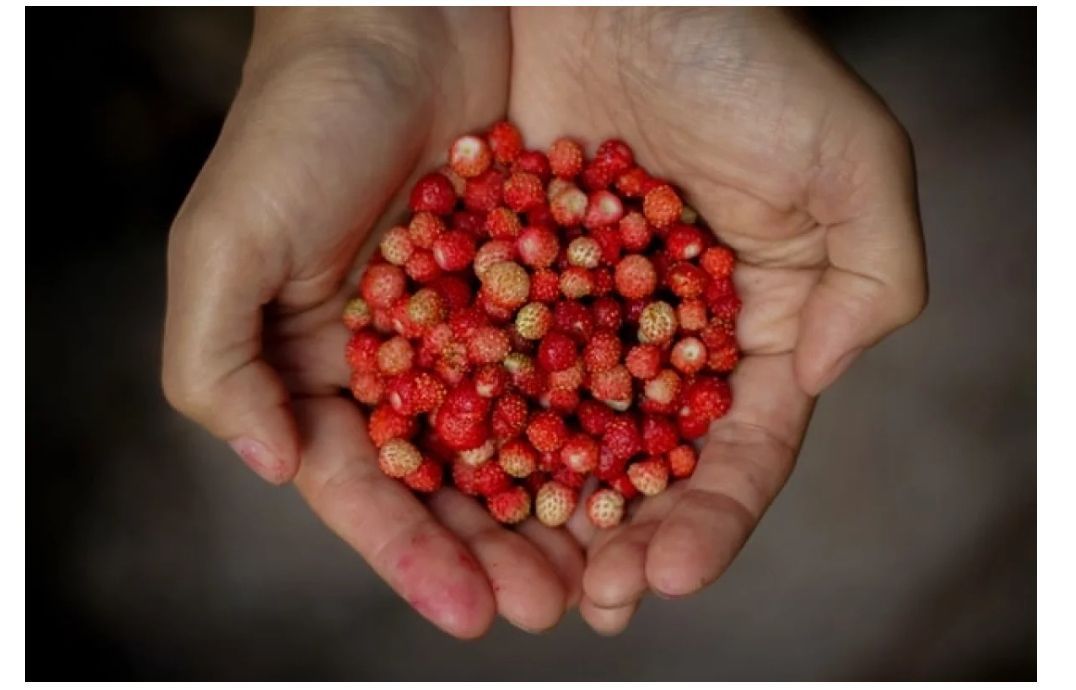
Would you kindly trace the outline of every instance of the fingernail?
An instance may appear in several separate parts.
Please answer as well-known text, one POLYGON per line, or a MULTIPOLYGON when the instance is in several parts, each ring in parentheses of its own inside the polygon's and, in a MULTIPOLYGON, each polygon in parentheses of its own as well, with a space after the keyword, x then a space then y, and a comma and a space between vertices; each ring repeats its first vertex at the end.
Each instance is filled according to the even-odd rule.
POLYGON ((274 484, 279 484, 283 482, 285 474, 285 465, 282 459, 275 455, 262 443, 252 438, 242 437, 229 442, 231 447, 254 472, 267 481, 274 484))
POLYGON ((846 353, 835 361, 828 371, 819 382, 818 390, 820 392, 828 387, 842 375, 856 358, 863 352, 864 348, 856 348, 846 353))

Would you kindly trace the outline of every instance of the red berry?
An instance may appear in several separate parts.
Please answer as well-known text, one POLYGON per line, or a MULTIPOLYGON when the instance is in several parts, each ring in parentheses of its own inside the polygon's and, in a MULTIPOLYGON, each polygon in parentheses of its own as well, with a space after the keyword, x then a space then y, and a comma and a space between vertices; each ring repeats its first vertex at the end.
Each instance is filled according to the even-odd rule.
POLYGON ((623 324, 622 308, 618 300, 610 297, 600 297, 593 302, 591 306, 591 310, 594 322, 597 327, 613 331, 618 331, 623 324))
POLYGON ((626 472, 622 472, 608 479, 609 486, 627 500, 631 499, 638 495, 638 491, 631 482, 626 472))
POLYGON ((670 185, 661 185, 647 192, 644 199, 644 215, 649 223, 658 228, 666 227, 674 222, 678 221, 683 207, 681 199, 670 185))
POLYGON ((358 331, 364 328, 370 324, 372 320, 372 311, 366 301, 361 298, 358 297, 350 299, 345 306, 342 318, 345 327, 352 331, 358 331))
POLYGON ((615 139, 610 139, 601 143, 596 151, 594 159, 595 164, 605 168, 611 177, 617 177, 626 172, 634 166, 634 158, 632 150, 625 142, 615 139))
POLYGON ((631 347, 625 360, 626 366, 633 377, 645 380, 654 378, 660 372, 662 353, 658 345, 642 344, 631 347))
POLYGON ((578 358, 575 341, 568 336, 558 331, 553 331, 543 336, 538 349, 538 363, 547 371, 554 372, 566 369, 574 365, 578 358))
POLYGON ((706 241, 702 233, 697 227, 683 224, 678 224, 670 228, 665 238, 666 253, 672 260, 689 260, 694 259, 700 255, 705 247, 706 241))
POLYGON ((415 435, 416 427, 414 418, 399 414, 388 405, 382 404, 373 410, 369 418, 367 431, 374 446, 379 448, 392 439, 408 439, 415 435))
POLYGON ((450 148, 448 156, 448 162, 454 172, 464 178, 470 178, 480 174, 490 167, 492 160, 492 153, 489 146, 485 140, 479 137, 471 135, 466 135, 457 139, 450 148))
POLYGON ((707 416, 700 414, 682 415, 677 417, 677 424, 678 430, 682 438, 690 440, 700 438, 707 433, 711 420, 707 416))
POLYGON ((645 344, 651 343, 661 345, 669 342, 675 334, 678 327, 675 310, 666 301, 657 301, 649 304, 644 308, 639 320, 638 340, 645 344))
POLYGON ((454 462, 451 467, 452 481, 454 486, 463 493, 470 496, 476 496, 480 493, 476 480, 476 476, 479 468, 472 467, 460 462, 454 462))
POLYGON ((700 261, 702 268, 715 278, 727 278, 732 275, 735 263, 735 257, 731 250, 725 247, 715 246, 707 249, 703 252, 700 261))
POLYGON ((582 171, 584 152, 582 146, 570 139, 560 138, 553 142, 549 149, 548 157, 551 170, 558 178, 567 179, 573 178, 582 171))
POLYGON ((522 307, 516 314, 515 323, 516 332, 522 337, 528 340, 539 340, 548 332, 553 322, 552 312, 546 305, 539 302, 532 302, 522 307))
POLYGON ((590 229, 618 223, 624 214, 623 203, 615 194, 603 189, 591 193, 588 199, 587 207, 584 218, 584 226, 590 229))
POLYGON ((528 408, 525 400, 516 393, 507 393, 494 402, 491 420, 491 425, 494 435, 500 439, 506 439, 514 437, 523 431, 527 421, 528 408))
POLYGON ((526 270, 518 264, 512 261, 502 261, 493 264, 486 269, 481 277, 483 291, 494 304, 510 309, 514 309, 524 304, 529 297, 530 285, 530 279, 526 270))
POLYGON ((587 370, 593 372, 601 372, 613 368, 619 363, 622 352, 622 346, 619 338, 615 332, 609 331, 598 331, 587 343, 584 350, 583 360, 587 370))
POLYGON ((386 308, 390 306, 403 295, 406 288, 406 279, 403 269, 389 264, 375 264, 367 268, 360 282, 359 291, 363 299, 373 308, 386 308))
POLYGON ((553 473, 553 479, 558 482, 568 487, 577 491, 581 489, 585 483, 587 475, 576 472, 561 464, 553 473))
POLYGON ((520 258, 524 264, 533 268, 544 268, 550 266, 555 260, 559 251, 560 247, 556 234, 547 228, 541 227, 528 227, 521 232, 516 242, 516 248, 520 258))
POLYGON ((634 167, 620 174, 616 179, 615 185, 618 191, 624 196, 630 198, 640 198, 644 196, 647 182, 650 180, 649 174, 641 167, 634 167))
POLYGON ((685 478, 691 476, 695 469, 697 462, 697 454, 695 450, 691 445, 684 444, 676 447, 667 453, 670 474, 676 478, 685 478))
POLYGON ((649 245, 653 234, 645 218, 641 213, 634 211, 622 217, 618 226, 619 232, 624 249, 631 252, 643 252, 649 245))
POLYGON ((681 390, 681 379, 676 373, 666 368, 646 382, 643 388, 644 407, 657 411, 671 413, 676 411, 675 407, 681 390))
POLYGON ((516 256, 514 243, 507 240, 492 240, 480 245, 473 260, 473 267, 475 275, 481 280, 485 277, 485 272, 493 265, 505 261, 512 261, 516 256))
POLYGON ((707 324, 707 312, 705 303, 697 299, 689 299, 681 302, 677 307, 677 318, 681 329, 685 331, 695 332, 703 330, 707 324))
MULTIPOLYGON (((559 412, 566 415, 574 413, 578 406, 581 399, 577 387, 561 387, 552 387, 545 396, 548 403, 549 409, 559 412)), ((557 374, 550 376, 551 380, 557 374)))
POLYGON ((686 262, 680 261, 669 267, 665 274, 665 282, 673 293, 683 299, 693 299, 702 295, 706 285, 709 281, 706 272, 697 266, 686 262))
POLYGON ((526 428, 526 435, 533 446, 540 452, 556 451, 567 441, 567 430, 561 416, 553 412, 546 411, 537 413, 532 417, 526 428))
POLYGON ((509 122, 501 121, 492 126, 488 135, 489 144, 496 161, 502 165, 508 165, 517 159, 523 149, 522 136, 517 128, 509 122))
POLYGON ((576 266, 570 266, 561 273, 559 282, 561 293, 567 298, 571 300, 576 300, 588 296, 593 292, 594 286, 594 282, 590 273, 587 269, 576 266))
POLYGON ((519 438, 514 438, 504 443, 501 447, 498 454, 498 462, 508 475, 518 478, 525 478, 537 469, 538 459, 538 454, 530 444, 519 438))
POLYGON ((429 283, 430 287, 442 296, 449 310, 459 310, 470 304, 472 297, 471 287, 461 277, 452 275, 442 275, 429 283))
POLYGON ((477 239, 482 237, 485 231, 484 226, 485 217, 482 212, 470 210, 461 210, 455 212, 452 216, 450 224, 451 229, 462 231, 467 233, 477 239))
POLYGON ((551 173, 550 163, 545 154, 539 151, 524 151, 517 158, 512 167, 512 172, 524 172, 532 174, 538 177, 543 183, 549 180, 551 173))
POLYGON ((441 464, 431 459, 425 458, 417 469, 403 477, 405 484, 413 490, 422 493, 432 493, 440 489, 443 483, 443 468, 441 464))
POLYGON ((668 469, 663 461, 659 458, 650 458, 632 464, 628 467, 627 472, 629 479, 634 487, 642 494, 646 496, 654 496, 664 491, 668 481, 668 469))
POLYGON ((567 258, 570 265, 587 269, 592 269, 597 267, 602 259, 602 253, 600 245, 591 237, 583 236, 573 239, 567 248, 567 258))
POLYGON ((560 301, 554 308, 554 329, 562 332, 573 337, 577 342, 584 343, 592 337, 594 330, 594 318, 588 308, 582 303, 574 301, 560 301))
POLYGON ((463 197, 464 204, 467 209, 474 211, 489 212, 502 204, 502 189, 504 181, 504 174, 492 168, 481 174, 467 180, 463 197))
POLYGON ((731 405, 731 389, 726 381, 708 376, 699 376, 689 383, 684 389, 681 395, 681 406, 679 414, 684 417, 701 416, 710 420, 717 419, 726 413, 731 405))
POLYGON ((386 376, 392 376, 400 374, 408 370, 412 367, 414 355, 413 349, 408 340, 400 336, 396 336, 381 344, 377 353, 377 365, 379 372, 386 376))
POLYGON ((707 365, 708 355, 706 347, 700 339, 693 337, 687 337, 681 339, 674 345, 670 355, 670 360, 674 367, 683 373, 688 375, 696 373, 701 370, 707 365))
POLYGON ((493 239, 514 240, 519 234, 521 230, 521 223, 518 216, 510 209, 503 207, 498 207, 488 213, 485 220, 484 227, 485 232, 493 239))
POLYGON ((475 388, 479 395, 486 398, 497 398, 504 394, 507 389, 510 378, 506 369, 499 362, 484 365, 477 370, 474 375, 475 388))
POLYGON ((350 379, 349 387, 356 400, 363 404, 373 406, 380 404, 383 398, 385 390, 384 378, 377 371, 354 371, 350 379))
POLYGON ((503 330, 488 325, 475 330, 472 336, 467 342, 467 350, 470 361, 476 364, 499 363, 507 356, 510 350, 510 344, 508 336, 503 330))
POLYGON ((625 366, 615 365, 608 369, 591 373, 590 380, 590 391, 595 398, 620 411, 626 410, 630 405, 632 394, 632 378, 625 366))
POLYGON ((575 510, 578 500, 577 491, 555 481, 548 481, 540 487, 535 498, 535 514, 539 521, 550 527, 557 527, 566 523, 575 510))
POLYGON ((431 251, 424 249, 416 249, 409 258, 405 266, 405 270, 408 276, 413 280, 420 283, 427 283, 432 281, 440 276, 441 270, 436 261, 431 251))
POLYGON ((531 301, 546 303, 555 302, 560 296, 560 281, 559 277, 555 272, 544 269, 538 269, 531 277, 531 288, 529 297, 531 301))
POLYGON ((522 172, 516 172, 511 174, 504 183, 503 194, 505 205, 517 212, 524 212, 545 202, 545 191, 540 178, 533 174, 522 172))
POLYGON ((562 226, 571 227, 582 223, 586 214, 588 203, 587 195, 576 187, 571 186, 550 197, 550 210, 557 223, 562 226))
POLYGON ((642 430, 643 448, 646 453, 653 455, 668 453, 675 448, 679 439, 675 423, 667 417, 652 415, 644 415, 641 426, 642 430))
POLYGON ((583 169, 580 180, 584 188, 590 191, 604 190, 612 184, 614 177, 610 170, 605 167, 592 162, 583 169))
POLYGON ((731 373, 739 361, 740 355, 739 350, 735 344, 731 344, 722 347, 710 352, 707 362, 708 367, 715 372, 724 373, 731 373))
POLYGON ((652 294, 657 285, 657 273, 651 261, 640 255, 627 255, 617 264, 615 272, 615 279, 617 291, 623 296, 629 299, 643 299, 652 294))
POLYGON ((490 497, 512 488, 512 479, 504 470, 498 462, 488 461, 474 468, 473 484, 475 492, 483 496, 490 497))
POLYGON ((397 226, 388 230, 383 237, 379 246, 382 257, 392 265, 403 266, 409 258, 414 247, 410 238, 409 227, 397 226))
POLYGON ((619 416, 608 423, 602 438, 602 444, 616 459, 627 459, 642 451, 642 441, 637 427, 633 419, 627 416, 619 416))
POLYGON ((584 400, 579 405, 576 413, 580 426, 586 433, 599 437, 603 434, 609 422, 616 418, 616 414, 606 405, 593 400, 584 400))
POLYGON ((586 508, 587 514, 592 524, 599 528, 611 528, 620 523, 623 517, 625 499, 621 494, 611 489, 598 489, 586 500, 586 508))
POLYGON ((514 487, 487 498, 487 507, 491 515, 499 522, 506 524, 517 524, 529 517, 531 509, 531 497, 523 487, 514 487))
POLYGON ((430 412, 437 408, 442 402, 446 393, 445 387, 438 379, 428 372, 416 370, 410 370, 392 379, 388 389, 388 400, 394 409, 401 414, 411 416, 417 414, 430 412))
POLYGON ((413 188, 410 197, 410 207, 414 213, 426 211, 440 215, 445 215, 451 213, 455 205, 456 199, 456 193, 451 182, 443 175, 436 173, 430 173, 419 179, 413 188))
POLYGON ((406 475, 418 469, 422 462, 422 458, 418 449, 408 441, 399 438, 389 440, 380 448, 378 456, 379 467, 387 475, 394 478, 402 478, 406 475))
POLYGON ((610 266, 615 266, 620 257, 622 243, 619 231, 614 226, 601 226, 592 230, 590 235, 598 245, 600 250, 600 258, 601 262, 610 266))
POLYGON ((564 466, 579 474, 587 474, 598 467, 599 444, 592 436, 585 434, 576 434, 567 440, 560 450, 560 458, 564 466))

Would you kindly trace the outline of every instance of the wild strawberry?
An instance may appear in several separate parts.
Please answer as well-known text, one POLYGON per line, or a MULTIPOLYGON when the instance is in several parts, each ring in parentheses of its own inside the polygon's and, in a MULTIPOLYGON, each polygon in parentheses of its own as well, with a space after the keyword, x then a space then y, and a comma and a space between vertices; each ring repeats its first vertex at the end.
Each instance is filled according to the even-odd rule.
POLYGON ((589 496, 586 502, 586 509, 588 517, 593 525, 602 529, 614 527, 620 523, 623 517, 625 499, 621 494, 611 489, 599 489, 589 496))
POLYGON ((646 193, 643 208, 645 217, 650 224, 658 228, 666 227, 679 219, 682 209, 682 201, 676 192, 669 185, 661 185, 646 193))
POLYGON ((505 261, 511 261, 516 257, 514 243, 506 240, 491 240, 481 245, 478 249, 473 261, 474 272, 481 281, 486 272, 492 265, 505 261))
POLYGON ((619 457, 607 446, 602 444, 599 451, 599 460, 598 465, 594 473, 597 478, 603 481, 609 481, 618 476, 624 474, 628 461, 628 457, 619 457))
MULTIPOLYGON (((608 266, 614 266, 618 263, 620 256, 622 247, 622 243, 619 231, 613 226, 602 226, 591 230, 590 236, 597 244, 600 250, 600 262, 608 266)), ((610 281, 610 289, 613 287, 610 281)))
POLYGON ((420 283, 426 283, 431 282, 441 275, 441 270, 434 258, 431 251, 423 249, 416 249, 412 254, 405 265, 405 270, 408 276, 413 280, 420 283))
POLYGON ((730 277, 714 278, 707 282, 703 295, 703 300, 709 305, 714 305, 718 304, 727 298, 735 295, 735 287, 730 277))
POLYGON ((487 507, 491 515, 499 522, 506 524, 517 524, 529 517, 531 509, 531 497, 523 487, 514 487, 487 498, 487 507))
POLYGON ((700 261, 702 268, 713 277, 718 278, 727 278, 732 275, 735 263, 735 257, 731 250, 726 247, 718 246, 714 246, 705 250, 702 254, 700 261))
POLYGON ((664 369, 644 384, 643 393, 645 401, 652 402, 651 408, 671 412, 676 410, 672 406, 677 402, 681 387, 681 379, 676 373, 668 369, 664 369))
POLYGON ((591 373, 590 380, 590 391, 594 397, 616 410, 623 411, 629 408, 632 394, 632 377, 624 365, 615 365, 608 369, 591 373))
POLYGON ((502 305, 491 297, 487 288, 481 287, 476 300, 476 305, 480 306, 489 317, 492 323, 500 328, 512 321, 514 314, 514 308, 502 305))
POLYGON ((717 320, 711 320, 701 331, 699 336, 710 352, 735 344, 734 332, 730 325, 717 320))
POLYGON ((567 179, 573 178, 582 171, 584 152, 582 146, 569 138, 559 138, 552 143, 549 149, 548 156, 551 170, 558 178, 567 179))
MULTIPOLYGON (((562 387, 552 387, 545 395, 548 408, 562 414, 573 414, 576 410, 581 400, 578 390, 578 388, 562 387)), ((564 372, 556 372, 559 374, 564 372)))
POLYGON ((546 334, 542 339, 539 346, 537 359, 539 364, 547 371, 561 371, 574 365, 578 357, 575 343, 570 337, 559 331, 553 331, 546 334))
POLYGON ((491 418, 491 427, 494 434, 497 438, 504 440, 514 437, 523 431, 527 421, 528 408, 524 398, 514 393, 507 393, 494 402, 491 418))
POLYGON ((540 452, 546 452, 559 450, 567 439, 567 430, 561 416, 553 412, 546 411, 537 413, 532 416, 526 428, 526 435, 531 444, 540 452))
POLYGON ((520 233, 522 225, 517 214, 508 208, 498 207, 487 214, 484 224, 484 230, 492 239, 509 240, 514 240, 520 233))
POLYGON ((549 385, 551 390, 575 390, 582 386, 586 377, 586 371, 582 361, 577 359, 572 365, 559 371, 549 373, 549 385))
POLYGON ((404 439, 390 439, 380 448, 378 459, 379 466, 386 475, 395 478, 401 478, 419 468, 422 461, 421 453, 414 445, 404 439))
POLYGON ((660 455, 669 452, 675 448, 679 439, 675 423, 666 417, 654 415, 644 415, 641 425, 643 446, 644 451, 651 455, 660 455))
POLYGON ((489 146, 485 140, 479 137, 471 135, 466 135, 455 140, 449 150, 448 161, 453 171, 464 178, 470 178, 480 174, 489 168, 492 162, 492 153, 489 146))
POLYGON ((410 317, 408 308, 410 301, 410 297, 401 297, 389 310, 391 318, 392 326, 396 333, 410 340, 420 339, 426 328, 419 325, 412 321, 410 317))
POLYGON ((452 329, 446 322, 441 322, 426 330, 422 337, 421 349, 429 350, 432 354, 439 356, 443 353, 445 349, 453 340, 452 329))
POLYGON ((569 488, 577 491, 581 490, 586 481, 587 475, 574 471, 562 464, 552 473, 553 480, 569 488))
POLYGON ((435 262, 442 270, 450 272, 463 270, 471 265, 475 255, 475 242, 473 236, 462 231, 452 230, 442 234, 433 242, 432 255, 435 262))
POLYGON ((431 249, 436 241, 446 230, 444 223, 438 216, 428 212, 423 212, 414 214, 408 226, 408 238, 413 248, 431 249))
POLYGON ((667 458, 669 467, 669 473, 676 478, 685 478, 691 476, 695 469, 697 462, 697 454, 695 450, 691 445, 684 444, 676 447, 668 452, 667 458))
POLYGON ((624 302, 624 321, 628 324, 637 326, 639 322, 642 312, 649 303, 648 299, 630 299, 624 302))
POLYGON ((515 323, 516 331, 524 338, 530 340, 539 340, 547 333, 553 322, 552 311, 544 304, 537 302, 531 302, 522 307, 516 314, 515 323))
POLYGON ((495 456, 497 449, 496 443, 488 439, 480 445, 471 449, 461 450, 456 453, 456 461, 474 467, 478 467, 489 462, 495 456))
MULTIPOLYGON (((395 315, 393 312, 393 307, 379 307, 373 309, 371 325, 377 333, 385 335, 396 333, 394 322, 395 315)), ((401 297, 397 302, 405 298, 401 297)))
POLYGON ((705 286, 709 281, 706 273, 699 267, 689 263, 681 261, 670 266, 665 275, 665 282, 673 293, 683 299, 693 299, 698 297, 703 293, 705 286))
POLYGON ((512 377, 512 384, 517 391, 524 395, 536 400, 545 394, 549 389, 548 375, 546 371, 538 368, 530 370, 512 377))
POLYGON ((685 374, 690 375, 696 373, 706 366, 708 355, 707 350, 702 341, 695 337, 681 338, 673 347, 670 356, 670 361, 676 369, 685 374))
POLYGON ((594 470, 598 466, 599 444, 592 436, 585 434, 575 434, 567 440, 560 450, 560 459, 564 465, 573 471, 582 474, 586 474, 594 470))
POLYGON ((588 207, 588 196, 573 185, 559 192, 556 196, 550 197, 550 210, 554 218, 559 225, 566 227, 576 226, 583 222, 588 207))
POLYGON ((730 331, 734 329, 737 317, 743 304, 739 297, 733 294, 726 297, 709 305, 713 316, 713 320, 724 325, 730 331))
POLYGON ((627 472, 629 479, 635 488, 642 494, 646 496, 655 496, 665 490, 668 482, 668 469, 663 461, 659 458, 649 458, 634 463, 628 467, 627 472))
POLYGON ((539 178, 543 183, 547 182, 551 176, 551 169, 549 161, 545 154, 539 151, 522 151, 510 168, 512 172, 523 172, 532 174, 539 178))
POLYGON ((384 378, 375 371, 354 371, 350 378, 350 390, 357 401, 365 405, 376 406, 382 401, 385 391, 384 378))
POLYGON ((441 354, 434 365, 435 372, 442 381, 451 386, 459 384, 469 371, 469 364, 465 345, 461 342, 452 341, 444 347, 441 354))
POLYGON ((422 461, 418 468, 403 477, 404 483, 413 490, 422 493, 432 493, 440 489, 443 483, 443 468, 441 464, 431 459, 427 458, 422 461))
POLYGON ((639 341, 644 344, 652 343, 661 345, 670 341, 675 334, 678 326, 675 309, 665 301, 655 301, 646 306, 640 316, 638 336, 639 341))
POLYGON ((489 212, 501 205, 503 197, 504 174, 492 168, 479 175, 467 180, 463 198, 465 207, 472 211, 489 212))
POLYGON ((622 308, 619 301, 610 297, 600 297, 591 304, 591 311, 594 323, 599 328, 614 331, 618 331, 623 323, 622 308))
POLYGON ((524 304, 528 299, 530 287, 530 277, 523 267, 512 261, 502 261, 493 264, 486 269, 481 277, 483 288, 490 300, 499 306, 514 309, 524 304))
POLYGON ((551 527, 558 527, 566 523, 574 511, 578 500, 578 496, 576 491, 555 481, 548 481, 540 487, 535 498, 535 515, 541 523, 551 527))
POLYGON ((607 406, 593 400, 584 400, 579 405, 576 412, 580 427, 587 433, 598 438, 603 434, 608 423, 616 418, 616 414, 607 406))
POLYGON ((509 373, 513 377, 529 373, 535 370, 535 364, 533 359, 528 355, 518 352, 511 352, 503 361, 503 365, 509 373))
POLYGON ((633 346, 629 351, 625 360, 626 367, 633 377, 644 380, 648 380, 657 376, 660 370, 662 354, 660 349, 657 345, 644 344, 633 346))
POLYGON ((615 279, 617 291, 623 296, 629 299, 643 299, 652 294, 656 287, 658 278, 653 263, 648 259, 640 255, 627 255, 617 265, 615 271, 615 279))
POLYGON ((708 376, 699 376, 689 383, 684 389, 681 395, 681 406, 679 414, 685 417, 700 415, 711 420, 721 417, 726 413, 731 405, 731 389, 726 381, 708 376))
POLYGON ((707 362, 708 367, 712 370, 719 373, 729 373, 734 370, 740 358, 739 348, 734 344, 724 346, 710 353, 707 362))
POLYGON ((413 418, 401 415, 384 403, 375 408, 370 414, 367 431, 374 446, 380 448, 391 439, 408 439, 414 436, 417 427, 413 418))
POLYGON ((691 440, 703 437, 707 433, 712 420, 706 415, 698 413, 687 415, 680 415, 676 417, 678 431, 681 437, 688 440, 691 440))
POLYGON ((495 398, 503 395, 507 388, 509 381, 509 374, 500 363, 490 363, 482 366, 475 372, 474 377, 475 388, 479 395, 486 398, 495 398))
POLYGON ((443 321, 447 311, 447 307, 443 298, 438 292, 429 288, 423 288, 412 294, 406 302, 406 315, 410 322, 424 331, 429 328, 434 326, 443 321))
POLYGON ((585 189, 589 191, 597 191, 607 189, 612 183, 614 178, 610 170, 593 162, 585 166, 580 177, 580 181, 585 189))
POLYGON ((451 465, 452 482, 454 487, 466 495, 473 496, 478 496, 480 492, 476 482, 477 468, 458 462, 456 462, 451 465))
POLYGON ((487 461, 475 467, 473 477, 473 486, 476 493, 484 496, 489 497, 510 489, 512 485, 512 479, 504 470, 498 462, 487 461))
POLYGON ((601 372, 613 368, 619 363, 622 352, 622 346, 619 338, 615 332, 609 331, 598 331, 587 343, 584 350, 583 360, 587 370, 591 372, 601 372))
POLYGON ((596 150, 594 160, 595 164, 604 167, 613 178, 617 177, 630 169, 634 166, 634 157, 631 148, 623 141, 615 139, 610 139, 601 143, 596 150))
POLYGON ((647 182, 650 178, 648 173, 642 167, 634 167, 623 172, 616 178, 615 185, 618 191, 624 196, 630 198, 642 198, 645 194, 644 190, 647 182))
POLYGON ((360 282, 359 291, 362 298, 373 308, 387 308, 403 295, 406 288, 406 279, 403 269, 389 264, 375 264, 367 268, 360 282))
POLYGON ((489 325, 489 319, 481 310, 473 306, 464 309, 460 309, 451 314, 447 322, 451 329, 453 338, 464 343, 469 340, 477 329, 489 325))
POLYGON ((557 303, 554 309, 554 328, 574 338, 577 342, 584 343, 592 337, 594 330, 594 318, 587 307, 579 302, 566 300, 557 303))
POLYGON ((665 247, 666 253, 671 259, 684 261, 694 259, 702 253, 706 243, 705 239, 701 231, 695 226, 678 224, 671 227, 665 238, 665 247))
POLYGON ((514 438, 504 443, 501 447, 498 454, 498 462, 508 475, 518 478, 525 478, 537 469, 538 454, 530 444, 519 438, 514 438))
POLYGON ((583 223, 589 229, 618 223, 624 214, 623 204, 619 198, 611 192, 603 189, 593 192, 589 195, 583 223))
POLYGON ((487 136, 494 157, 499 164, 507 166, 515 161, 523 149, 522 137, 518 129, 509 122, 501 121, 492 126, 487 136))
POLYGON ((547 202, 533 207, 526 212, 526 225, 533 227, 541 227, 550 230, 556 230, 557 225, 547 202))
POLYGON ((634 486, 631 482, 626 472, 621 473, 608 479, 609 486, 626 500, 630 500, 639 494, 638 490, 634 486))
POLYGON ((642 441, 637 426, 631 417, 621 415, 608 423, 601 442, 615 458, 626 459, 642 451, 642 441))
POLYGON ((652 232, 644 216, 640 212, 632 211, 621 218, 618 225, 621 241, 625 251, 636 252, 642 252, 648 247, 652 238, 652 232))
POLYGON ((412 367, 414 354, 413 349, 408 340, 400 336, 396 336, 381 344, 377 353, 377 363, 378 369, 384 376, 393 376, 403 373, 412 367))
POLYGON ((482 446, 488 440, 488 429, 482 416, 470 415, 456 411, 446 410, 443 406, 438 410, 435 420, 435 430, 448 446, 460 451, 469 450, 482 446))
POLYGON ((380 251, 383 258, 392 265, 403 266, 412 253, 414 247, 411 241, 409 228, 402 226, 396 226, 387 231, 380 242, 380 251))
POLYGON ((562 294, 567 298, 573 300, 580 299, 589 295, 593 292, 593 279, 590 273, 587 269, 576 266, 570 266, 560 274, 560 289, 562 294))
POLYGON ((430 173, 419 179, 413 188, 410 197, 410 206, 413 213, 428 212, 444 215, 451 213, 455 205, 456 199, 456 194, 451 182, 444 176, 438 173, 430 173))
POLYGON ((485 232, 484 228, 485 216, 484 212, 469 210, 461 210, 453 213, 449 225, 450 229, 467 233, 476 239, 482 238, 485 232))
POLYGON ((345 306, 342 319, 346 327, 351 331, 358 331, 364 328, 372 322, 372 313, 369 305, 361 297, 355 297, 348 301, 345 306))
POLYGON ((388 401, 397 412, 404 415, 412 415, 431 412, 441 404, 446 394, 445 386, 438 379, 428 372, 416 370, 410 370, 392 379, 388 389, 388 401))
POLYGON ((592 269, 597 267, 602 259, 601 252, 601 248, 593 238, 589 237, 579 237, 571 241, 567 249, 567 255, 568 261, 572 266, 581 267, 585 269, 592 269))
POLYGON ((682 300, 684 301, 677 305, 677 318, 680 328, 685 331, 696 332, 703 330, 707 324, 707 313, 705 303, 697 299, 682 300))
POLYGON ((556 258, 559 250, 559 244, 556 235, 549 229, 542 227, 528 227, 521 232, 516 242, 516 248, 521 261, 526 265, 533 268, 544 268, 550 266, 556 258))
POLYGON ((532 301, 546 303, 550 303, 556 301, 560 295, 560 282, 559 277, 555 272, 544 269, 538 269, 531 277, 531 289, 529 297, 532 301))
POLYGON ((545 199, 545 192, 541 180, 535 175, 523 172, 515 172, 510 175, 504 183, 503 192, 503 198, 506 206, 515 212, 523 212, 543 203, 545 199))
POLYGON ((552 473, 558 470, 561 466, 560 458, 558 452, 553 451, 549 452, 543 452, 539 454, 538 471, 545 473, 552 473))
POLYGON ((503 330, 494 327, 486 326, 477 329, 467 343, 468 355, 470 361, 476 364, 499 363, 507 356, 510 350, 509 338, 503 330))
POLYGON ((450 165, 444 165, 436 171, 450 181, 454 192, 457 198, 461 197, 465 191, 466 179, 454 171, 450 165))

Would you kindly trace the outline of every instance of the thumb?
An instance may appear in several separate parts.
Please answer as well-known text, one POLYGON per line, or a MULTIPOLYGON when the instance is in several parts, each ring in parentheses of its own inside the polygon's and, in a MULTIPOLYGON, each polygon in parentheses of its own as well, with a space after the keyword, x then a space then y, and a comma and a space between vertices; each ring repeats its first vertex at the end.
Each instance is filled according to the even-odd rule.
POLYGON ((803 391, 815 396, 835 381, 866 348, 872 346, 889 333, 914 319, 926 305, 927 285, 924 253, 915 192, 914 167, 906 134, 895 125, 876 138, 866 152, 857 187, 853 191, 842 185, 818 185, 842 197, 839 201, 820 199, 819 207, 838 211, 827 225, 826 245, 829 264, 811 291, 801 311, 799 334, 794 354, 795 373, 803 391))

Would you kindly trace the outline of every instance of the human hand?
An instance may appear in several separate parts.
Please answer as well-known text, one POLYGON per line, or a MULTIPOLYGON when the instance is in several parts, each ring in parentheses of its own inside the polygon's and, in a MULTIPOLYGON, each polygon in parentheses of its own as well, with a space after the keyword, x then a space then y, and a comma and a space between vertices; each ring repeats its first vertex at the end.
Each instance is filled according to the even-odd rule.
POLYGON ((588 551, 580 611, 596 630, 613 633, 624 628, 647 590, 669 597, 694 593, 718 577, 736 555, 791 472, 817 395, 841 374, 859 353, 916 316, 926 303, 926 276, 910 146, 906 134, 878 98, 787 13, 772 9, 512 9, 513 48, 509 114, 528 142, 542 147, 564 133, 592 142, 615 136, 630 142, 642 166, 684 188, 690 203, 740 258, 734 279, 744 306, 736 330, 745 356, 731 379, 735 401, 729 414, 712 425, 694 475, 644 503, 618 528, 597 533, 581 519, 569 525, 588 551))
POLYGON ((425 505, 399 483, 381 475, 357 405, 338 394, 349 382, 343 351, 348 336, 340 318, 345 300, 354 293, 364 242, 380 227, 401 215, 412 181, 443 159, 446 142, 460 132, 479 129, 503 115, 507 98, 508 16, 499 10, 366 10, 266 10, 257 12, 254 36, 241 86, 217 143, 175 221, 169 245, 169 291, 164 348, 163 386, 171 404, 229 443, 260 476, 279 485, 293 480, 312 508, 418 611, 452 635, 469 638, 485 632, 496 611, 521 628, 540 629, 553 625, 578 595, 583 556, 569 535, 531 522, 516 532, 501 529, 479 505, 452 490, 442 490, 425 505))

